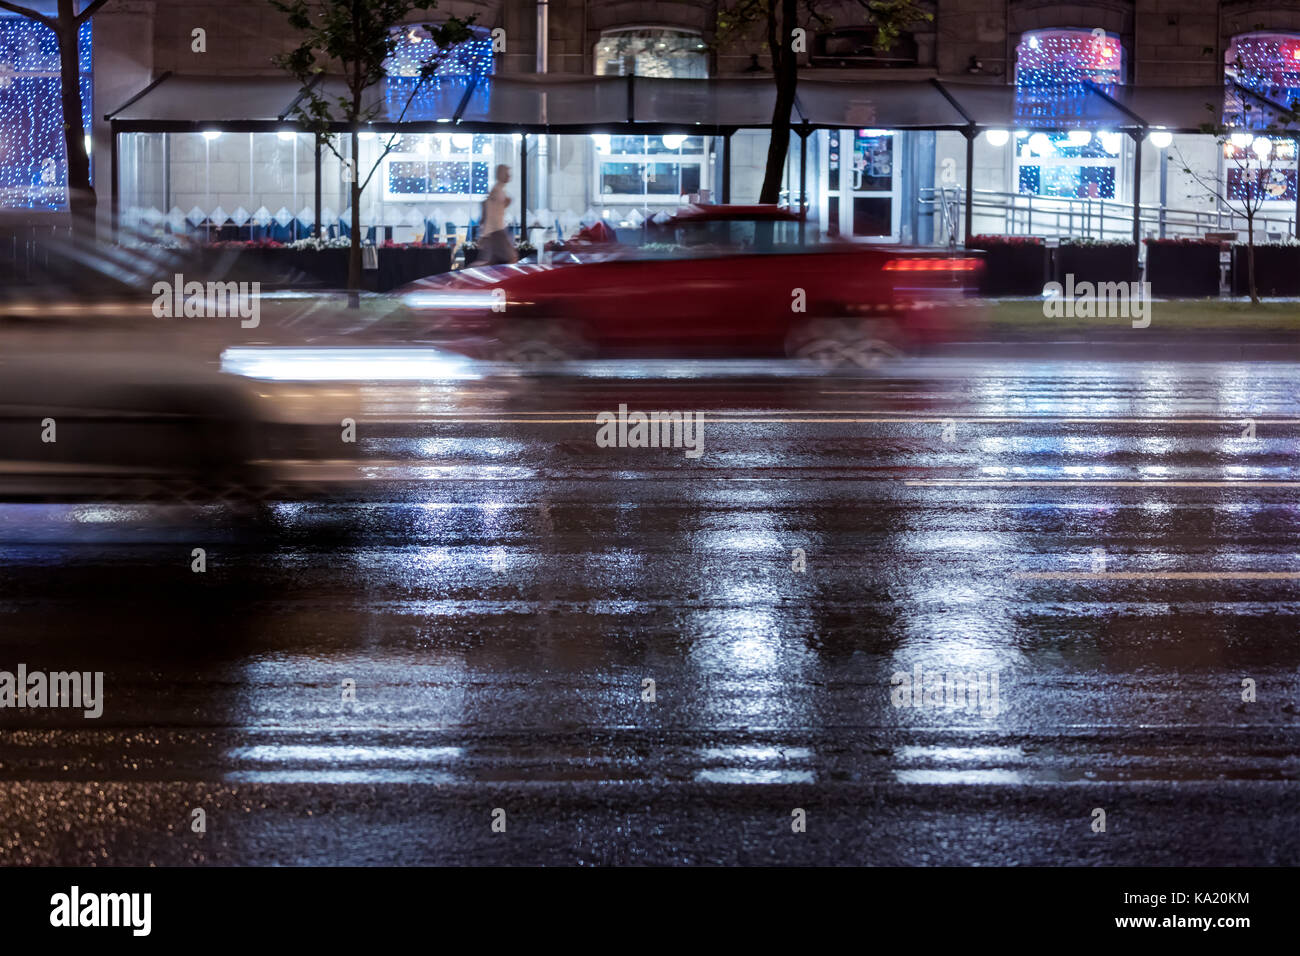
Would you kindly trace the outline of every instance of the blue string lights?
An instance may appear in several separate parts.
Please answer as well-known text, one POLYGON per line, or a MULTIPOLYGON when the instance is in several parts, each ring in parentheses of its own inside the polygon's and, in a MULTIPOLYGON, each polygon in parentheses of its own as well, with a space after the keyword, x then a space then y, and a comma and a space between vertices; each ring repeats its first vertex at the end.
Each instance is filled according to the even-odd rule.
POLYGON ((1122 43, 1115 37, 1102 31, 1063 29, 1034 31, 1026 34, 1017 48, 1016 83, 1017 114, 1023 125, 1045 127, 1059 122, 1067 127, 1087 118, 1087 110, 1095 99, 1086 85, 1090 82, 1110 94, 1111 88, 1124 82, 1124 56, 1122 43))
POLYGON ((428 121, 451 120, 470 81, 477 79, 475 106, 485 105, 490 89, 490 78, 495 70, 491 38, 479 35, 442 52, 427 31, 418 26, 402 28, 404 34, 387 66, 388 76, 385 85, 387 119, 397 121, 407 103, 425 65, 440 60, 432 76, 425 79, 406 113, 407 121, 428 121))
MULTIPOLYGON (((489 101, 494 62, 491 38, 483 33, 446 51, 440 50, 428 32, 418 25, 401 28, 404 34, 387 66, 388 76, 385 85, 387 119, 397 121, 405 108, 405 121, 451 121, 471 82, 476 84, 468 112, 486 112, 489 101), (421 82, 420 75, 426 64, 437 61, 436 71, 421 82), (419 88, 412 100, 411 93, 419 83, 419 88)), ((490 136, 466 134, 442 134, 435 136, 406 136, 388 165, 385 195, 393 199, 443 195, 478 196, 488 192, 492 149, 490 136)))
POLYGON ((1226 76, 1271 101, 1287 108, 1300 104, 1300 36, 1285 34, 1254 34, 1236 38, 1226 53, 1226 76))
MULTIPOLYGON (((0 207, 49 210, 59 210, 66 205, 67 164, 62 119, 60 62, 56 33, 44 25, 22 17, 0 17, 0 207)), ((89 21, 82 25, 79 36, 79 59, 83 130, 89 135, 92 114, 92 29, 89 21)))
POLYGON ((1016 82, 1016 108, 1018 123, 1040 132, 1017 132, 1015 146, 1019 163, 1017 189, 1024 194, 1070 198, 1113 199, 1116 192, 1116 163, 1122 147, 1122 136, 1103 130, 1093 132, 1081 127, 1102 125, 1105 119, 1092 113, 1100 101, 1089 85, 1109 93, 1124 81, 1124 51, 1119 39, 1100 30, 1061 29, 1026 32, 1017 49, 1016 82))
MULTIPOLYGON (((1236 37, 1225 54, 1225 126, 1259 130, 1286 123, 1285 110, 1300 108, 1300 36, 1289 34, 1258 33, 1236 37), (1233 86, 1233 82, 1259 95, 1260 99, 1254 99, 1233 86), (1266 103, 1277 104, 1282 110, 1270 110, 1266 103)), ((1294 202, 1297 198, 1296 145, 1290 138, 1243 135, 1239 140, 1235 136, 1223 146, 1225 157, 1234 161, 1225 173, 1228 199, 1249 202, 1254 200, 1294 202)))

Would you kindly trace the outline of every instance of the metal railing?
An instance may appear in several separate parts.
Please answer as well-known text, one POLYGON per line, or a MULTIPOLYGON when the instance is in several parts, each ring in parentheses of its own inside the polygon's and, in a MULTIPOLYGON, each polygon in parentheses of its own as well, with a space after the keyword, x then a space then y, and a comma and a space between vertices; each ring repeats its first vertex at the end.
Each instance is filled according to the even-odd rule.
MULTIPOLYGON (((1133 204, 1114 200, 1045 197, 988 190, 972 190, 972 218, 984 221, 973 228, 976 233, 996 231, 988 226, 989 220, 1001 220, 1000 234, 1075 237, 1122 240, 1132 240, 1133 204)), ((1246 216, 1230 209, 1183 208, 1140 203, 1139 220, 1141 236, 1201 237, 1210 232, 1237 232, 1244 241, 1247 227, 1246 216)), ((920 187, 920 206, 931 209, 939 220, 936 234, 946 242, 962 242, 965 198, 964 187, 920 187)), ((1259 214, 1255 216, 1255 241, 1295 237, 1296 217, 1259 214)))

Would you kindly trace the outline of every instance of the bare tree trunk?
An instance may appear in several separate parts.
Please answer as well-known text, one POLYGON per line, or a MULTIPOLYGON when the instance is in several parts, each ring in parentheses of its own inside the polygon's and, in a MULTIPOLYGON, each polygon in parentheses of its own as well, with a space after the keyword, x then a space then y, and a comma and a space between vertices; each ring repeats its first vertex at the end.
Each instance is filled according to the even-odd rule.
MULTIPOLYGON (((758 202, 766 204, 776 204, 779 200, 791 133, 791 115, 797 90, 798 68, 797 57, 793 49, 793 31, 797 23, 798 0, 781 0, 782 16, 779 25, 774 20, 769 23, 769 46, 777 88, 763 183, 758 202)), ((778 0, 768 0, 775 5, 778 0)), ((775 18, 775 10, 770 14, 775 18)))
POLYGON ((59 0, 60 17, 58 35, 61 78, 61 99, 67 170, 68 201, 74 238, 92 240, 95 234, 95 219, 97 200, 90 177, 90 162, 85 143, 78 48, 79 30, 73 15, 72 0, 59 0))
POLYGON ((1253 213, 1247 211, 1248 239, 1248 274, 1249 292, 1252 305, 1258 305, 1261 301, 1258 294, 1256 280, 1254 230, 1253 213))
POLYGON ((359 308, 359 291, 361 287, 362 260, 361 251, 361 216, 360 201, 362 192, 359 169, 359 133, 355 128, 351 134, 350 142, 351 146, 349 179, 351 202, 351 224, 348 277, 349 307, 359 308))

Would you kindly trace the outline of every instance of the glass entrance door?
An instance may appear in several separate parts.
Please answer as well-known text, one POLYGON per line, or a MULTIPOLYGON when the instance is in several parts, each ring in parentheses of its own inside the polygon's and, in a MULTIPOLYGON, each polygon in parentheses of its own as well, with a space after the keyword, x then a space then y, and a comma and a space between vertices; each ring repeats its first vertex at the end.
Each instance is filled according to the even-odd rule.
POLYGON ((900 139, 893 131, 874 129, 827 131, 822 182, 827 185, 823 204, 827 234, 861 241, 898 242, 900 211, 898 200, 900 165, 898 150, 900 139))

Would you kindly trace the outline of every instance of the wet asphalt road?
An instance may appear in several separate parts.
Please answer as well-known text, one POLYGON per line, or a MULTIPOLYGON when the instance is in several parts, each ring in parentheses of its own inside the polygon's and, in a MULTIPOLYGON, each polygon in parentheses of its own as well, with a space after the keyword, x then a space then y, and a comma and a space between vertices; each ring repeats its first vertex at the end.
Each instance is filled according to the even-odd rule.
POLYGON ((1284 362, 1162 363, 948 358, 903 362, 875 375, 799 376, 774 366, 600 367, 539 379, 489 375, 365 386, 359 416, 365 487, 337 502, 275 503, 266 524, 249 531, 222 511, 87 505, 0 505, 0 669, 104 671, 105 713, 96 721, 63 711, 0 710, 0 862, 84 864, 837 863, 872 864, 1300 864, 1300 366, 1284 362), (704 410, 704 452, 596 447, 596 412, 631 408, 704 410), (980 674, 986 701, 895 706, 891 677, 980 674), (207 572, 189 570, 194 547, 207 549, 207 572), (806 811, 806 833, 791 832, 794 809, 806 811), (206 833, 192 832, 193 810, 206 813, 206 833), (1106 833, 1093 832, 1094 809, 1106 811, 1106 833))

